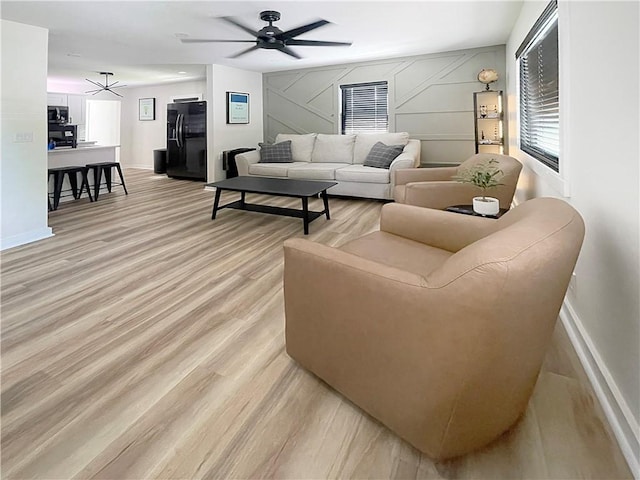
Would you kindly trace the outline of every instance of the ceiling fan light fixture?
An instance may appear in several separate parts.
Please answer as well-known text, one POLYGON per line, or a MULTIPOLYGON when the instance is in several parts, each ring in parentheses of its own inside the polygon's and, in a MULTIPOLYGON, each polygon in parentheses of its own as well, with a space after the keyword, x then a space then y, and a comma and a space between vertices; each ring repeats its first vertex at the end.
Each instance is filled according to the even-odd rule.
POLYGON ((92 90, 84 92, 87 93, 92 93, 93 96, 102 91, 107 91, 119 97, 124 97, 112 89, 117 88, 125 87, 127 85, 115 85, 120 82, 118 81, 109 84, 109 76, 115 75, 111 72, 96 72, 105 76, 105 80, 104 84, 99 83, 89 79, 84 79, 99 88, 92 90))

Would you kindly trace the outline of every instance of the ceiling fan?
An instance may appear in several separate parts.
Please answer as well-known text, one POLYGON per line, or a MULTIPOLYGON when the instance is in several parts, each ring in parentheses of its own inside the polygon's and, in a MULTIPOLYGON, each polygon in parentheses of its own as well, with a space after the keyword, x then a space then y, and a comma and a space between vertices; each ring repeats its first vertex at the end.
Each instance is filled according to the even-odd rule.
POLYGON ((195 43, 234 42, 254 43, 256 44, 228 58, 235 58, 258 49, 274 49, 282 52, 297 59, 302 57, 288 47, 293 46, 350 46, 352 42, 339 42, 295 39, 294 37, 331 23, 326 20, 320 20, 284 32, 272 23, 278 21, 281 16, 279 12, 269 10, 260 12, 260 19, 269 23, 257 32, 232 17, 221 17, 221 19, 243 30, 256 38, 253 40, 229 40, 199 39, 181 38, 182 43, 195 43))
POLYGON ((120 81, 117 81, 109 84, 109 76, 112 76, 114 74, 111 72, 99 72, 100 75, 105 75, 105 80, 104 85, 98 82, 93 81, 89 79, 84 79, 100 88, 84 92, 87 93, 91 93, 94 95, 102 91, 108 91, 111 93, 120 97, 124 97, 111 89, 115 88, 119 88, 127 86, 125 85, 114 86, 120 81))

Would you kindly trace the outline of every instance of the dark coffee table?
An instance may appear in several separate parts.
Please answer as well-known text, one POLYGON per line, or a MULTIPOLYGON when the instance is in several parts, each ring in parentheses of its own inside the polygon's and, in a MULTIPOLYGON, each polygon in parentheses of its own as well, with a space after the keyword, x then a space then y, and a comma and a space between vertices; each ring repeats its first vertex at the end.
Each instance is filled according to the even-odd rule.
POLYGON ((299 218, 303 219, 305 236, 309 231, 309 223, 325 213, 326 219, 330 219, 327 189, 337 184, 336 182, 315 181, 245 176, 240 176, 221 181, 207 184, 205 186, 217 188, 212 213, 212 220, 216 218, 217 211, 224 208, 230 208, 299 218), (302 199, 302 210, 255 204, 245 202, 245 193, 256 193, 277 196, 296 197, 302 199), (241 199, 219 207, 220 194, 224 190, 241 192, 241 199), (320 194, 325 208, 322 212, 308 211, 308 198, 320 194))

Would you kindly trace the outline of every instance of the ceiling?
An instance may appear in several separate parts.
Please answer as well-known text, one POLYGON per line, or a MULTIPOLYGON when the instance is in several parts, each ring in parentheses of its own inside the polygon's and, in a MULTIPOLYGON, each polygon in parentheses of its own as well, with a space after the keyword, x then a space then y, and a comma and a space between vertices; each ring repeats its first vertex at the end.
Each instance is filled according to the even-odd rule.
POLYGON ((520 12, 522 0, 488 1, 228 1, 22 1, 1 1, 0 16, 6 20, 43 27, 49 29, 49 83, 87 85, 85 78, 103 82, 105 78, 96 72, 105 71, 115 73, 110 79, 132 87, 204 77, 206 64, 221 64, 254 71, 265 72, 446 51, 505 43, 520 12), (180 37, 248 40, 251 36, 218 18, 231 15, 256 31, 266 24, 258 18, 262 10, 277 10, 283 15, 276 25, 284 31, 323 18, 333 23, 297 37, 303 39, 354 42, 350 47, 291 47, 304 58, 297 60, 275 50, 258 50, 235 59, 226 58, 248 47, 246 43, 182 44, 180 37))

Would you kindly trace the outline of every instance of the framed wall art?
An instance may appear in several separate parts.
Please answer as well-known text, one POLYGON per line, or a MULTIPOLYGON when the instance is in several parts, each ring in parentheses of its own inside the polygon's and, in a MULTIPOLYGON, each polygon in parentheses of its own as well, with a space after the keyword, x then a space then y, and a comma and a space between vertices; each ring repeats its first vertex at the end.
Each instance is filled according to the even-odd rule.
POLYGON ((231 92, 227 92, 227 124, 249 124, 249 94, 245 93, 231 92))
POLYGON ((140 98, 139 101, 139 120, 144 121, 155 120, 155 98, 140 98))

